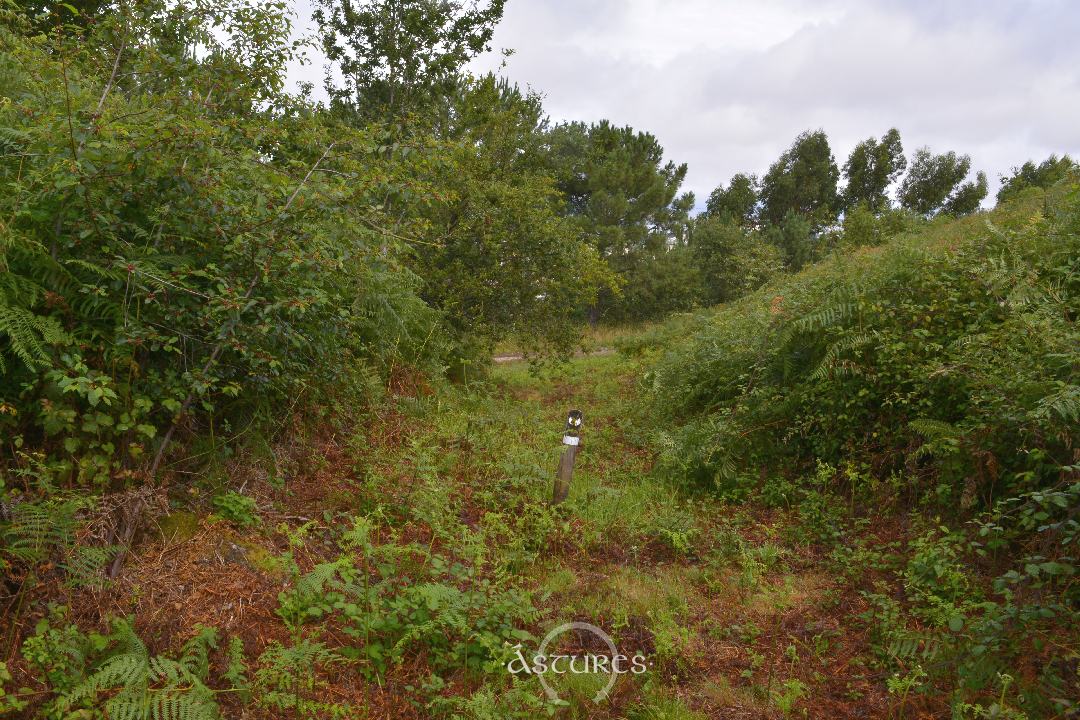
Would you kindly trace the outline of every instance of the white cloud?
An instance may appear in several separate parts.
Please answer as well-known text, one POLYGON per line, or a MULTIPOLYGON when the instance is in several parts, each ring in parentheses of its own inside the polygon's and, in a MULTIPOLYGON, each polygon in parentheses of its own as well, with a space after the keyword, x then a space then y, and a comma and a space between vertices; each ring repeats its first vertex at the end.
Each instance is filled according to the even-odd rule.
MULTIPOLYGON (((555 120, 610 120, 654 133, 665 147, 669 159, 690 164, 686 185, 702 202, 712 188, 738 171, 763 172, 801 130, 821 127, 828 133, 840 165, 856 141, 898 126, 908 153, 923 145, 971 154, 974 166, 995 177, 1030 158, 1080 150, 1080 47, 1072 36, 1080 22, 1080 5, 1068 0, 772 0, 751 3, 740 0, 510 0, 492 43, 496 51, 474 62, 477 72, 499 68, 498 48, 515 50, 502 73, 543 93, 547 110, 555 120)), ((322 69, 309 67, 292 75, 321 83, 322 69)), ((307 22, 310 0, 298 0, 297 13, 307 22)))

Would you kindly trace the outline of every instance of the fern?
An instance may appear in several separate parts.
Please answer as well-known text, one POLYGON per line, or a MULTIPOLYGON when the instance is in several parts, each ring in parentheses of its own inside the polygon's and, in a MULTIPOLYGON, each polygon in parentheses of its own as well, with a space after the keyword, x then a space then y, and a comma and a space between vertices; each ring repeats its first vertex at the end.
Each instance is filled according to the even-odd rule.
POLYGON ((24 269, 44 268, 55 263, 40 245, 21 236, 9 234, 0 238, 0 338, 6 337, 6 348, 0 343, 0 375, 7 372, 5 353, 13 355, 32 371, 52 364, 48 346, 68 342, 70 338, 57 320, 33 311, 45 296, 45 286, 24 269))
POLYGON ((247 669, 244 659, 244 649, 242 640, 238 637, 231 637, 227 652, 229 663, 221 677, 228 682, 230 688, 236 690, 241 700, 246 703, 251 699, 250 684, 246 674, 247 669))
POLYGON ((116 621, 117 648, 94 673, 62 697, 60 707, 65 710, 86 701, 94 702, 101 693, 117 691, 102 704, 108 717, 118 720, 217 720, 220 716, 213 692, 204 682, 208 672, 208 652, 217 646, 217 632, 209 628, 201 628, 198 634, 186 644, 179 660, 158 656, 151 656, 129 621, 116 621))
POLYGON ((27 278, 6 269, 0 276, 0 297, 6 305, 20 305, 31 306, 38 302, 43 295, 43 290, 38 284, 27 278))
POLYGON ((962 436, 962 432, 952 424, 934 419, 920 418, 909 422, 909 427, 929 441, 917 449, 913 455, 917 458, 932 455, 940 456, 953 453, 958 449, 962 436))
POLYGON ((219 634, 215 628, 203 626, 198 626, 196 635, 183 646, 183 653, 179 664, 188 672, 199 678, 207 678, 209 671, 209 652, 218 647, 219 634))
MULTIPOLYGON (((51 364, 51 357, 46 346, 68 342, 68 335, 54 318, 38 315, 25 308, 6 305, 0 305, 0 336, 7 336, 7 351, 19 359, 29 370, 33 371, 51 364)), ((2 350, 0 347, 0 373, 6 373, 7 369, 2 350)))
POLYGON ((76 530, 79 526, 78 513, 90 501, 84 498, 53 500, 36 503, 24 502, 9 508, 10 521, 0 524, 0 556, 5 556, 19 562, 30 564, 46 561, 55 551, 65 555, 74 546, 76 530))
POLYGON ((815 331, 838 325, 842 321, 854 315, 859 306, 855 302, 844 301, 806 315, 795 321, 794 325, 797 330, 806 332, 815 331))
POLYGON ((317 564, 310 572, 299 579, 296 585, 296 591, 303 596, 308 596, 321 594, 327 582, 334 578, 342 565, 342 560, 336 562, 317 564))
POLYGON ((830 345, 818 366, 809 376, 816 380, 825 378, 832 373, 844 373, 851 374, 855 373, 855 366, 850 363, 844 363, 840 361, 840 356, 856 348, 871 344, 874 338, 873 333, 858 333, 841 339, 830 345))
POLYGON ((1040 400, 1037 404, 1034 414, 1036 418, 1047 420, 1053 415, 1057 415, 1062 421, 1076 423, 1080 422, 1080 386, 1071 385, 1064 385, 1056 392, 1040 400))
POLYGON ((69 587, 101 586, 105 580, 103 570, 114 556, 118 548, 114 546, 92 546, 76 545, 70 552, 61 566, 67 576, 66 583, 69 587))
POLYGON ((946 422, 925 418, 920 418, 909 422, 909 426, 918 433, 929 440, 935 440, 947 438, 957 438, 960 432, 951 424, 946 422))
POLYGON ((277 710, 294 709, 300 717, 313 716, 329 716, 330 712, 321 712, 331 709, 333 705, 306 698, 323 682, 316 679, 316 668, 341 661, 341 657, 321 643, 305 639, 290 647, 285 647, 273 641, 258 659, 259 668, 255 674, 255 685, 258 690, 257 701, 260 706, 277 710))

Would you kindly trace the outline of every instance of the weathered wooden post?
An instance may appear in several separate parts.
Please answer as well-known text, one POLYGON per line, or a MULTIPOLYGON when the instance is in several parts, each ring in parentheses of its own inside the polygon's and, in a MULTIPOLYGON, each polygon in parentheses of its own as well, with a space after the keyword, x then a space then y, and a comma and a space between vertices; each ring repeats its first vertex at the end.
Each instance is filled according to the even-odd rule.
POLYGON ((561 457, 553 489, 552 504, 559 504, 568 498, 576 454, 580 447, 580 433, 583 417, 581 411, 573 409, 568 412, 565 431, 562 441, 565 447, 564 451, 561 457))

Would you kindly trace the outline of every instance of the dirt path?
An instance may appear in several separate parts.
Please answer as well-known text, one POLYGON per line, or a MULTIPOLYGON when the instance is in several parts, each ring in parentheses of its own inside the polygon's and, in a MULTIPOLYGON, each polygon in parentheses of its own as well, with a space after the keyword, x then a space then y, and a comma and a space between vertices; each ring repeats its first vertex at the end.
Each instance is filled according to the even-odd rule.
MULTIPOLYGON (((601 347, 594 350, 588 351, 577 351, 573 357, 577 358, 593 356, 604 356, 613 354, 615 352, 613 348, 607 347, 601 347)), ((492 358, 493 362, 498 364, 507 363, 524 360, 525 356, 518 354, 504 354, 502 355, 497 355, 492 358)))
MULTIPOLYGON (((498 369, 494 376, 518 409, 539 405, 538 426, 554 430, 550 435, 535 432, 527 443, 539 452, 555 444, 564 412, 572 406, 585 411, 584 443, 569 500, 558 512, 574 528, 570 537, 559 537, 527 572, 527 582, 540 603, 544 627, 577 619, 604 628, 628 657, 639 651, 648 657, 649 670, 641 676, 620 678, 607 705, 595 706, 587 697, 591 684, 571 695, 571 703, 581 714, 566 717, 611 718, 776 718, 792 716, 854 718, 886 716, 888 699, 870 674, 861 670, 867 639, 850 627, 861 608, 855 592, 825 567, 824 559, 799 540, 799 529, 786 514, 727 505, 709 497, 694 497, 650 472, 653 452, 639 444, 650 429, 636 426, 638 362, 617 355, 580 357, 546 376, 532 377, 523 366, 508 364, 498 369)), ((554 460, 541 470, 554 473, 554 460)))

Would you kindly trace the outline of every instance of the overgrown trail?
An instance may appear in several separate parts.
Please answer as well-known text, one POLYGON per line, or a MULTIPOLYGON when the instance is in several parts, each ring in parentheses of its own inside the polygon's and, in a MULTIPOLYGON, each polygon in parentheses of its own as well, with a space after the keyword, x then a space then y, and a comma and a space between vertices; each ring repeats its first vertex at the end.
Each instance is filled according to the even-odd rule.
MULTIPOLYGON (((497 547, 489 547, 484 563, 495 576, 508 571, 528 593, 539 611, 529 628, 537 638, 562 622, 585 621, 605 629, 628 657, 640 652, 650 663, 646 673, 622 675, 605 704, 591 703, 598 678, 562 677, 560 693, 571 705, 560 711, 568 717, 633 717, 666 718, 777 717, 806 712, 813 717, 863 717, 885 713, 885 700, 869 672, 855 656, 865 649, 865 641, 842 624, 839 616, 859 610, 799 537, 798 530, 778 513, 756 514, 684 492, 651 475, 645 433, 657 432, 646 419, 635 421, 635 389, 640 370, 636 361, 620 356, 578 357, 566 366, 536 376, 521 362, 498 367, 488 392, 467 395, 437 413, 432 435, 409 443, 413 454, 435 448, 458 482, 450 498, 432 498, 435 489, 414 488, 408 503, 414 514, 462 505, 458 514, 472 531, 497 534, 497 547), (551 488, 566 411, 572 407, 585 412, 584 439, 569 500, 552 515, 542 505, 551 488)), ((454 535, 438 517, 425 518, 438 534, 454 535)), ((523 689, 539 690, 538 681, 527 677, 523 689)))
MULTIPOLYGON (((881 682, 862 662, 866 640, 852 632, 855 593, 828 572, 782 513, 755 513, 671 486, 651 473, 647 434, 656 432, 634 403, 641 363, 620 355, 578 357, 565 365, 534 376, 523 362, 500 365, 485 384, 432 390, 400 378, 351 435, 328 430, 311 433, 298 424, 272 452, 277 475, 249 451, 222 468, 222 482, 256 499, 254 511, 222 506, 210 517, 175 509, 137 541, 122 575, 107 589, 81 592, 55 585, 43 590, 72 608, 69 617, 82 628, 105 628, 108 616, 129 616, 153 653, 174 657, 199 625, 211 626, 244 650, 247 691, 216 688, 227 718, 530 718, 534 717, 664 719, 885 716, 881 682), (549 705, 537 677, 507 672, 517 642, 529 658, 549 630, 572 620, 602 627, 627 657, 642 655, 646 672, 622 674, 603 703, 591 700, 608 676, 602 673, 545 675, 563 702, 549 705), (566 411, 574 407, 585 412, 584 439, 568 501, 554 509, 548 505, 566 411)), ((568 633, 556 644, 567 654, 605 651, 586 633, 568 633)), ((25 617, 15 635, 29 636, 38 615, 25 617)), ((222 651, 211 659, 219 680, 228 660, 222 651)), ((18 665, 15 680, 32 683, 18 665)), ((910 702, 905 717, 919 716, 910 702)))

